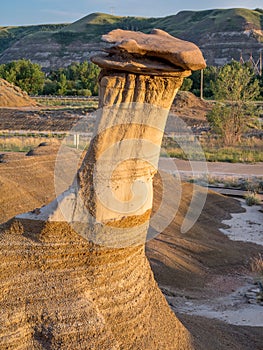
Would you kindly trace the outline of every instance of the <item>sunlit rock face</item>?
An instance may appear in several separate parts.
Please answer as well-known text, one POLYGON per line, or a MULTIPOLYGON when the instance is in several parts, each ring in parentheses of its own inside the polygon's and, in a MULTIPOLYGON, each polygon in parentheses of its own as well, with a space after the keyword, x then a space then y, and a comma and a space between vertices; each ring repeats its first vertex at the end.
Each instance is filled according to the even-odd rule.
POLYGON ((184 78, 190 74, 191 70, 204 68, 205 64, 202 56, 196 45, 173 38, 159 29, 148 35, 136 32, 115 30, 102 38, 113 45, 104 54, 92 60, 103 68, 99 79, 100 89, 100 109, 97 115, 97 126, 88 150, 71 186, 52 203, 33 212, 21 214, 4 225, 1 230, 0 271, 1 284, 0 297, 0 347, 7 349, 150 349, 193 349, 190 335, 172 312, 158 288, 144 253, 144 249, 152 206, 153 193, 152 182, 157 169, 160 147, 169 108, 184 78))
POLYGON ((100 76, 100 102, 101 114, 97 124, 96 135, 79 172, 79 181, 83 200, 94 216, 99 221, 114 221, 129 217, 141 215, 151 211, 152 203, 152 180, 157 168, 161 143, 168 112, 176 94, 182 83, 184 78, 191 74, 191 69, 200 69, 205 67, 205 62, 200 51, 194 44, 174 38, 164 31, 155 29, 151 34, 127 31, 117 29, 103 36, 103 40, 113 45, 105 51, 105 55, 95 56, 92 60, 102 68, 100 76), (91 173, 95 182, 85 180, 91 173), (89 188, 92 182, 92 190, 89 188), (94 194, 94 184, 96 189, 94 194))

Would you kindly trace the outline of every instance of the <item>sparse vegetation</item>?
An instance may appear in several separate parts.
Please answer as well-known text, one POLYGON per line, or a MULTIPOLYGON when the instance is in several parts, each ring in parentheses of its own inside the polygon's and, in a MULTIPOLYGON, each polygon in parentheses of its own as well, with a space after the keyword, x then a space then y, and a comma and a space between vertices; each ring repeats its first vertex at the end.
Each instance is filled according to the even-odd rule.
POLYGON ((251 259, 251 266, 252 272, 254 272, 258 274, 263 278, 263 257, 259 252, 258 256, 255 257, 251 259))
MULTIPOLYGON (((205 159, 209 162, 218 162, 241 163, 248 163, 263 162, 262 141, 260 140, 249 140, 248 142, 244 141, 240 144, 234 146, 228 147, 223 147, 217 142, 212 142, 207 138, 200 140, 200 142, 204 153, 205 159)), ((186 155, 180 146, 174 141, 170 138, 165 137, 163 141, 163 147, 165 151, 162 152, 162 156, 167 156, 182 159, 200 160, 200 156, 199 152, 193 152, 190 154, 186 155)))
POLYGON ((35 99, 37 102, 43 106, 49 107, 50 109, 53 107, 58 107, 61 109, 76 109, 83 108, 83 111, 85 111, 89 112, 91 108, 97 109, 98 107, 98 99, 95 97, 64 97, 52 96, 46 97, 48 96, 42 97, 40 96, 35 99))
POLYGON ((252 272, 256 275, 255 278, 257 285, 258 283, 259 290, 257 293, 257 302, 263 303, 263 284, 262 286, 263 280, 263 257, 260 252, 258 255, 251 259, 251 268, 252 272))
POLYGON ((8 136, 4 135, 0 135, 0 152, 27 152, 36 147, 41 143, 45 142, 49 142, 52 138, 53 141, 57 139, 57 142, 65 136, 65 134, 41 134, 27 133, 29 134, 19 135, 12 135, 8 136))
POLYGON ((260 200, 260 199, 255 192, 251 192, 245 196, 245 199, 246 203, 248 206, 259 205, 261 201, 260 200))
POLYGON ((207 161, 212 162, 217 162, 242 163, 249 163, 262 162, 263 158, 262 149, 260 149, 260 146, 250 149, 247 145, 238 145, 234 147, 228 147, 220 148, 216 147, 214 148, 210 148, 204 145, 204 150, 205 156, 207 161))

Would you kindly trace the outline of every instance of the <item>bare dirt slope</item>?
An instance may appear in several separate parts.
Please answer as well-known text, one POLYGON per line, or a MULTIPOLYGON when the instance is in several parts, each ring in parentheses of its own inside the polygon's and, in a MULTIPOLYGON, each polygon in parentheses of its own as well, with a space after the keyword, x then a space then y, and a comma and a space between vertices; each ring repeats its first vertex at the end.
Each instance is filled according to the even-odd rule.
MULTIPOLYGON (((235 279, 239 274, 248 273, 250 257, 255 255, 261 250, 257 245, 231 241, 219 231, 221 220, 230 217, 230 212, 236 212, 241 210, 240 206, 236 201, 211 192, 208 197, 203 213, 193 228, 187 234, 181 234, 179 228, 191 197, 192 186, 186 183, 183 187, 183 199, 175 219, 165 231, 147 244, 147 254, 159 285, 166 295, 179 293, 184 295, 188 298, 199 298, 205 295, 212 298, 225 292, 221 285, 215 282, 222 276, 228 275, 233 281, 233 288, 235 288, 235 279)), ((42 206, 52 200, 55 196, 53 182, 53 173, 55 158, 56 146, 47 146, 35 151, 34 155, 30 157, 20 154, 7 154, 0 165, 0 190, 1 194, 0 211, 0 221, 4 222, 16 214, 42 206)), ((193 335, 197 350, 260 350, 263 342, 263 336, 262 327, 245 327, 228 325, 222 322, 195 316, 178 315, 181 320, 193 335)), ((155 206, 158 207, 162 194, 160 178, 156 178, 155 189, 155 206)))
MULTIPOLYGON (((40 131, 49 132, 47 131, 60 132, 67 131, 71 129, 85 113, 82 109, 69 110, 49 109, 43 109, 39 108, 16 109, 18 108, 0 108, 0 120, 1 130, 9 130, 40 131)), ((89 119, 88 122, 92 129, 94 124, 94 120, 89 119)))
POLYGON ((0 78, 0 107, 31 107, 36 105, 35 101, 28 96, 28 94, 15 85, 11 84, 5 80, 0 78))
POLYGON ((188 91, 179 91, 174 100, 174 103, 172 107, 172 110, 182 114, 183 115, 189 113, 197 119, 202 120, 204 119, 204 114, 199 112, 206 112, 209 108, 210 110, 211 106, 210 102, 203 100, 196 96, 192 93, 188 91))
MULTIPOLYGON (((54 108, 50 109, 46 109, 43 107, 28 108, 24 109, 18 108, 2 108, 0 103, 0 120, 1 130, 28 130, 61 132, 70 130, 79 120, 83 116, 87 115, 87 122, 90 127, 90 131, 93 131, 94 125, 94 109, 90 108, 64 109, 58 109, 54 108)), ((200 99, 190 92, 179 91, 175 99, 176 104, 173 104, 169 114, 165 130, 167 132, 173 132, 178 129, 178 122, 175 117, 182 118, 187 125, 192 126, 207 126, 206 115, 211 108, 211 104, 208 102, 200 99)))
POLYGON ((187 91, 179 91, 175 98, 174 102, 171 108, 165 130, 168 132, 175 130, 178 123, 174 118, 174 116, 181 118, 186 124, 193 127, 197 125, 200 127, 209 125, 206 120, 206 115, 212 108, 211 102, 203 100, 196 96, 192 93, 187 91))
POLYGON ((38 151, 35 151, 35 156, 26 156, 25 153, 6 153, 2 155, 0 166, 0 208, 0 221, 3 222, 9 219, 20 212, 28 211, 48 203, 55 197, 53 178, 55 159, 57 148, 56 144, 51 146, 40 147, 38 151), (49 151, 45 154, 46 147, 49 151), (42 153, 42 156, 37 155, 42 153))

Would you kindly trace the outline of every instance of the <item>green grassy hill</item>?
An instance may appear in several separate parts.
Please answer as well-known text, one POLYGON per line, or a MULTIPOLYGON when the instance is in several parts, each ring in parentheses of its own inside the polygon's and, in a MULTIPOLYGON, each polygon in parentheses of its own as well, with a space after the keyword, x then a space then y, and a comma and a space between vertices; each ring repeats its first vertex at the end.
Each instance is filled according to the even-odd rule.
POLYGON ((57 31, 66 26, 68 25, 66 24, 49 24, 45 25, 41 25, 21 26, 16 27, 14 26, 8 26, 2 27, 0 25, 0 53, 2 52, 16 42, 24 37, 28 35, 31 35, 40 32, 50 32, 57 31))
POLYGON ((154 28, 159 28, 168 32, 172 35, 191 40, 197 40, 199 36, 205 32, 229 32, 240 31, 248 28, 259 30, 263 29, 263 10, 258 9, 256 10, 240 9, 236 9, 197 11, 182 11, 177 14, 161 18, 124 17, 98 13, 91 14, 64 28, 59 32, 57 37, 63 33, 64 38, 66 34, 74 40, 77 36, 83 40, 98 41, 102 35, 111 30, 118 28, 130 30, 137 30, 145 32, 149 32, 154 28))

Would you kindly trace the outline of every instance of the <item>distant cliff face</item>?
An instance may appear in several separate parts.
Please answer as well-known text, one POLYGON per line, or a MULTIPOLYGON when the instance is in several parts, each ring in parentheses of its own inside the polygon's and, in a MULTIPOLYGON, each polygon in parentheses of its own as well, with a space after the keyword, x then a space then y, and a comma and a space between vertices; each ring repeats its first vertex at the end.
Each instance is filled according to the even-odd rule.
POLYGON ((229 62, 233 59, 238 61, 243 58, 246 61, 250 59, 251 53, 256 61, 260 58, 260 53, 263 49, 263 31, 249 30, 228 32, 220 32, 208 33, 199 40, 199 44, 202 51, 206 59, 208 65, 212 65, 219 66, 223 65, 229 62))
POLYGON ((89 61, 91 56, 98 52, 103 50, 104 45, 100 43, 81 43, 77 41, 69 45, 65 46, 51 39, 41 42, 26 37, 15 44, 4 52, 0 57, 0 64, 24 58, 40 65, 46 72, 52 69, 56 69, 69 66, 72 62, 82 62, 87 60, 89 61))
POLYGON ((255 61, 259 59, 260 52, 263 48, 263 10, 234 9, 216 10, 201 11, 182 11, 177 14, 161 18, 145 18, 113 16, 99 13, 91 14, 72 24, 52 26, 44 26, 8 28, 0 27, 0 64, 19 59, 25 58, 39 64, 46 70, 67 66, 71 63, 87 60, 93 55, 102 50, 106 44, 100 43, 100 37, 107 32, 117 28, 140 31, 148 33, 154 28, 159 28, 166 31, 172 35, 182 39, 194 42, 201 48, 208 65, 222 65, 234 59, 239 61, 241 54, 244 60, 248 60, 252 52, 255 61))

